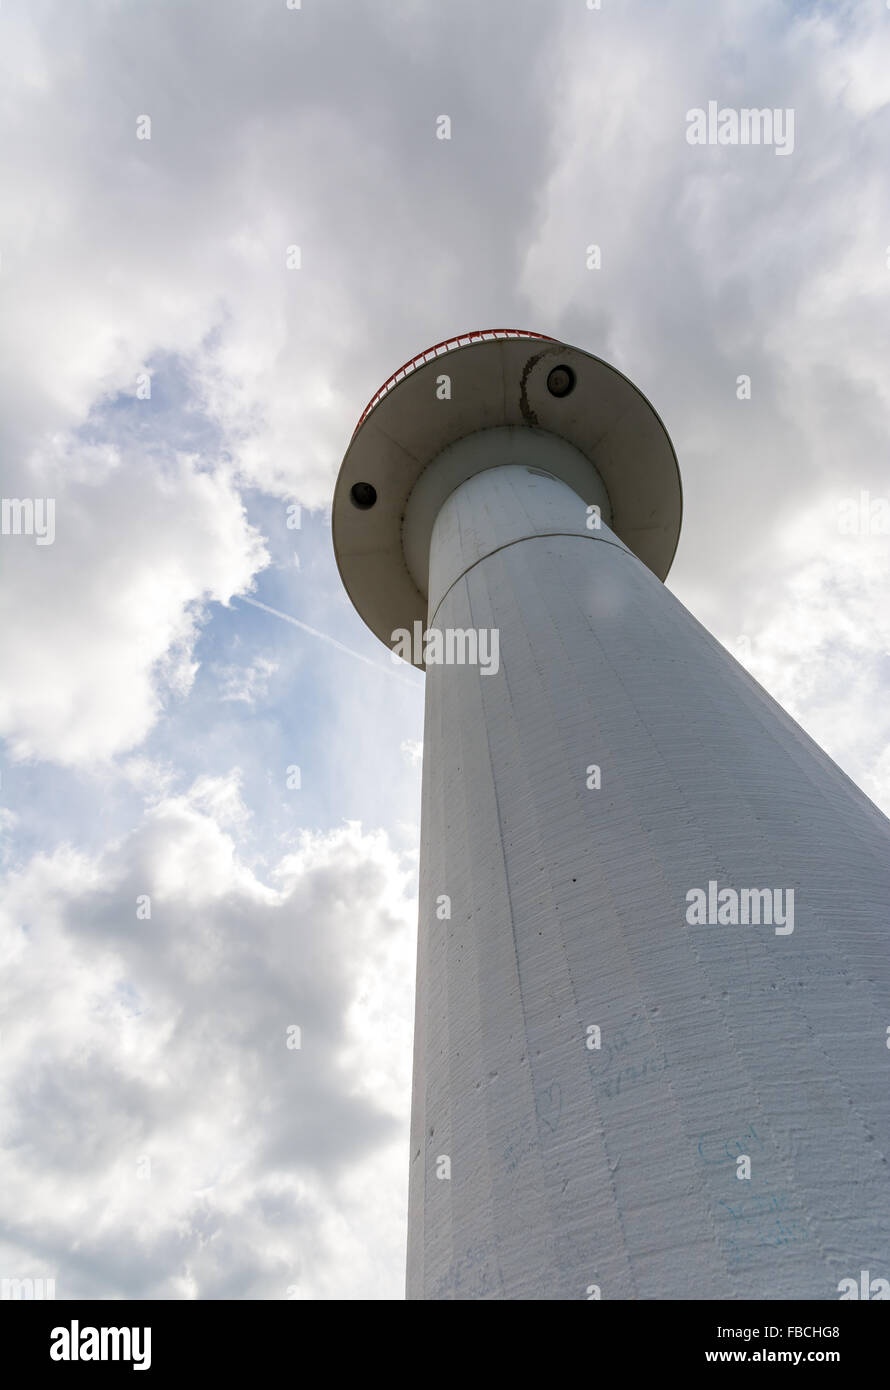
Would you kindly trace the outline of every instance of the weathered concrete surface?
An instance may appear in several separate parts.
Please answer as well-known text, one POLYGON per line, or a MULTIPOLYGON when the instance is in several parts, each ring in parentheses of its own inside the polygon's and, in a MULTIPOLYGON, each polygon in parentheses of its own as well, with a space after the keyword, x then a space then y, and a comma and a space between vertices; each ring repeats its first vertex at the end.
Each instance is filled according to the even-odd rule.
POLYGON ((489 676, 470 666, 430 666, 427 671, 417 1011, 408 1258, 409 1298, 585 1299, 594 1284, 605 1298, 836 1298, 839 1279, 890 1275, 890 1050, 890 823, 610 531, 552 524, 585 508, 566 485, 520 469, 487 471, 462 484, 444 504, 431 539, 431 625, 499 628, 500 671, 489 676), (795 889, 793 934, 762 925, 688 926, 686 894, 714 880, 722 887, 795 889), (751 1180, 736 1178, 738 1155, 751 1158, 751 1180), (603 769, 600 790, 586 787, 591 763, 603 769), (591 1024, 603 1030, 600 1050, 585 1046, 591 1024), (450 895, 451 920, 437 918, 437 899, 450 895), (451 1178, 436 1179, 438 1156, 450 1158, 451 1178))

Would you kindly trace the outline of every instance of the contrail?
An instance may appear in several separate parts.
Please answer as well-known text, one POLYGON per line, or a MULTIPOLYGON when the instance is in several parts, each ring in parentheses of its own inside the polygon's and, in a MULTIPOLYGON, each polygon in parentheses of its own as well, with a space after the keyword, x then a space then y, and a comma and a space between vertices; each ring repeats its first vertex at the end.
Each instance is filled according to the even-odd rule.
POLYGON ((385 667, 380 663, 349 648, 337 640, 293 617, 245 595, 234 596, 238 601, 242 601, 273 615, 328 643, 341 651, 366 664, 385 675, 414 690, 419 688, 399 674, 396 670, 385 667))

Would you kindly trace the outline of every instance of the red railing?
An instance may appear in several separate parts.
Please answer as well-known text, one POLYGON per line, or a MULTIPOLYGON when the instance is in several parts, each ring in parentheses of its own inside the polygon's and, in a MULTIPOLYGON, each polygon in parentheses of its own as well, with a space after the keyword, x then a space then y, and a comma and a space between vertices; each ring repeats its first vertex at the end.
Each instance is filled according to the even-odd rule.
POLYGON ((470 332, 441 342, 414 357, 393 373, 372 397, 362 413, 353 433, 353 437, 371 411, 392 388, 412 372, 429 361, 450 351, 474 341, 493 339, 526 338, 553 342, 558 341, 550 336, 525 330, 496 329, 470 332))

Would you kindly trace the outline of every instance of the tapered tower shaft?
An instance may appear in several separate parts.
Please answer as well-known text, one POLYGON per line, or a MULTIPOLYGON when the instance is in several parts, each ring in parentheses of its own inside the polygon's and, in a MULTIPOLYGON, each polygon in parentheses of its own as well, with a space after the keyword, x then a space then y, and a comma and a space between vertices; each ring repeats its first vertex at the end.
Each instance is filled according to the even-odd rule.
POLYGON ((890 958, 886 949, 890 848, 887 820, 607 528, 589 529, 587 507, 566 485, 519 466, 479 473, 450 495, 436 521, 431 545, 430 628, 498 630, 500 667, 430 665, 426 688, 417 1012, 409 1222, 408 1295, 415 1298, 578 1299, 595 1285, 603 1298, 835 1298, 840 1277, 884 1269, 890 1244, 887 1156, 890 1116, 885 1038, 890 958), (794 923, 690 925, 687 894, 709 886, 794 893, 794 923), (750 1158, 750 1178, 737 1177, 742 1155, 750 1158))

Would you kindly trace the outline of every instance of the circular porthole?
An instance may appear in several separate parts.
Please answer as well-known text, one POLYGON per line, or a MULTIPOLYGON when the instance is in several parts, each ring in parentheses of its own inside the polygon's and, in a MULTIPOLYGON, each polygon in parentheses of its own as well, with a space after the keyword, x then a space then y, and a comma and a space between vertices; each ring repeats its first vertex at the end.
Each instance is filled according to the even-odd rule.
POLYGON ((366 482, 357 482, 350 488, 350 499, 353 505, 361 510, 369 510, 377 501, 377 492, 373 485, 366 482))
POLYGON ((573 390, 575 383, 575 375, 572 369, 566 365, 558 365, 551 370, 547 378, 547 388, 551 395, 558 398, 566 397, 573 390))

